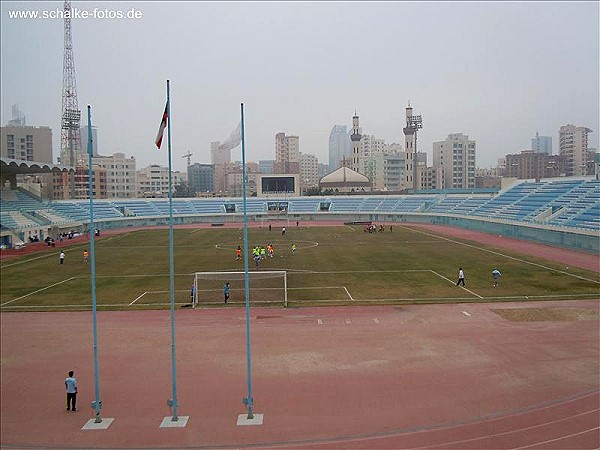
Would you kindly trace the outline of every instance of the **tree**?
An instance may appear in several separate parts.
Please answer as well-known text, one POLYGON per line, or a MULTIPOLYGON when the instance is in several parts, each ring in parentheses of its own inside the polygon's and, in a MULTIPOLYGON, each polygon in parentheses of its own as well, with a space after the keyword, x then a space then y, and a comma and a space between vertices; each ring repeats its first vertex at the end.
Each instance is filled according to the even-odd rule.
POLYGON ((173 197, 181 198, 188 197, 195 197, 195 191, 189 187, 187 183, 183 181, 181 182, 175 186, 175 192, 173 193, 173 197))

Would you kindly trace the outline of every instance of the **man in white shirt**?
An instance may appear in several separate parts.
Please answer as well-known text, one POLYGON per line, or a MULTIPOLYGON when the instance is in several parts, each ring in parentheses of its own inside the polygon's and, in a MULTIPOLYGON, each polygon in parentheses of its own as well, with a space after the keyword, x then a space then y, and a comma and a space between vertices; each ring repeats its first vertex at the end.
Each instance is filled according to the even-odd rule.
POLYGON ((464 277, 464 273, 462 268, 459 268, 458 278, 457 285, 457 286, 462 284, 462 286, 465 286, 464 277))
POLYGON ((76 407, 77 385, 77 381, 74 376, 74 371, 69 371, 68 376, 65 381, 66 390, 67 396, 67 406, 66 410, 67 412, 71 410, 76 413, 76 407))

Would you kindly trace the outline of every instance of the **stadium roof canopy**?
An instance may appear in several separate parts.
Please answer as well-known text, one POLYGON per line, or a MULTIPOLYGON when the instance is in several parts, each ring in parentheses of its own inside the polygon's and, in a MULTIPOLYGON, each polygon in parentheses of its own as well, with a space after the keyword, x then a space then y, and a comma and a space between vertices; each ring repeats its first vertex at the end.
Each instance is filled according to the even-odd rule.
POLYGON ((74 171, 73 167, 59 165, 51 163, 21 160, 17 160, 8 158, 0 158, 0 168, 3 176, 8 176, 18 174, 48 173, 55 172, 65 172, 74 171))

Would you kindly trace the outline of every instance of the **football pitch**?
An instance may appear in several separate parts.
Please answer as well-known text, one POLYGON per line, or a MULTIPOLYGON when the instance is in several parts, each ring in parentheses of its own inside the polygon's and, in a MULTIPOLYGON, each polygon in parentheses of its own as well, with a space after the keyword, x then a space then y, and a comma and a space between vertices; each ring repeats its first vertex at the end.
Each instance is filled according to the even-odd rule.
MULTIPOLYGON (((279 229, 249 228, 249 246, 273 244, 275 257, 261 260, 258 267, 249 258, 249 272, 286 271, 287 306, 290 306, 489 302, 533 300, 567 300, 599 298, 600 284, 597 273, 496 248, 490 235, 490 245, 482 245, 400 225, 394 225, 393 231, 366 233, 361 226, 313 227, 289 227, 283 236, 279 229), (455 285, 459 267, 465 271, 465 287, 455 285), (494 287, 491 272, 497 268, 502 274, 498 287, 494 287), (297 249, 292 255, 291 247, 295 242, 297 249)), ((145 229, 108 237, 95 241, 97 307, 102 310, 165 309, 170 307, 169 232, 164 229, 145 229)), ((9 259, 1 263, 0 311, 62 311, 91 309, 91 264, 83 261, 83 251, 90 248, 87 243, 65 247, 65 264, 59 264, 58 248, 41 253, 9 259)), ((179 307, 188 306, 195 272, 244 272, 244 260, 236 260, 235 249, 243 243, 243 229, 216 228, 174 229, 175 304, 179 307)), ((222 288, 225 281, 232 283, 228 308, 245 304, 245 288, 243 277, 222 275, 211 279, 198 279, 199 307, 224 306, 222 288)), ((282 278, 263 278, 250 275, 250 304, 255 305, 284 306, 284 286, 282 278)))

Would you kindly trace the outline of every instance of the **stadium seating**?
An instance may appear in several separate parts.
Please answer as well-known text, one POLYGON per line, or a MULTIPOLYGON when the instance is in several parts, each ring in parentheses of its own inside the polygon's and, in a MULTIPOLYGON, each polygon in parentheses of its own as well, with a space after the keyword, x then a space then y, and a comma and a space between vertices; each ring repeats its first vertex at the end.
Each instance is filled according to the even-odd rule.
MULTIPOLYGON (((345 195, 325 197, 252 198, 247 199, 247 212, 253 214, 268 214, 268 203, 274 201, 286 201, 289 214, 326 214, 319 209, 322 203, 330 204, 329 212, 355 214, 382 213, 386 214, 423 213, 442 215, 450 214, 468 217, 573 228, 600 230, 600 180, 567 178, 534 182, 528 181, 521 182, 495 195, 487 193, 456 193, 445 191, 408 195, 377 195, 371 196, 345 195)), ((36 226, 62 225, 68 222, 89 222, 89 200, 57 201, 46 204, 24 191, 3 189, 0 199, 1 225, 4 230, 16 230, 36 226)), ((94 218, 104 220, 128 218, 164 217, 169 215, 169 199, 124 199, 98 200, 94 202, 94 218)), ((244 201, 240 198, 178 198, 173 200, 173 214, 177 216, 226 215, 226 205, 235 205, 235 211, 228 207, 227 212, 242 213, 244 201)))

